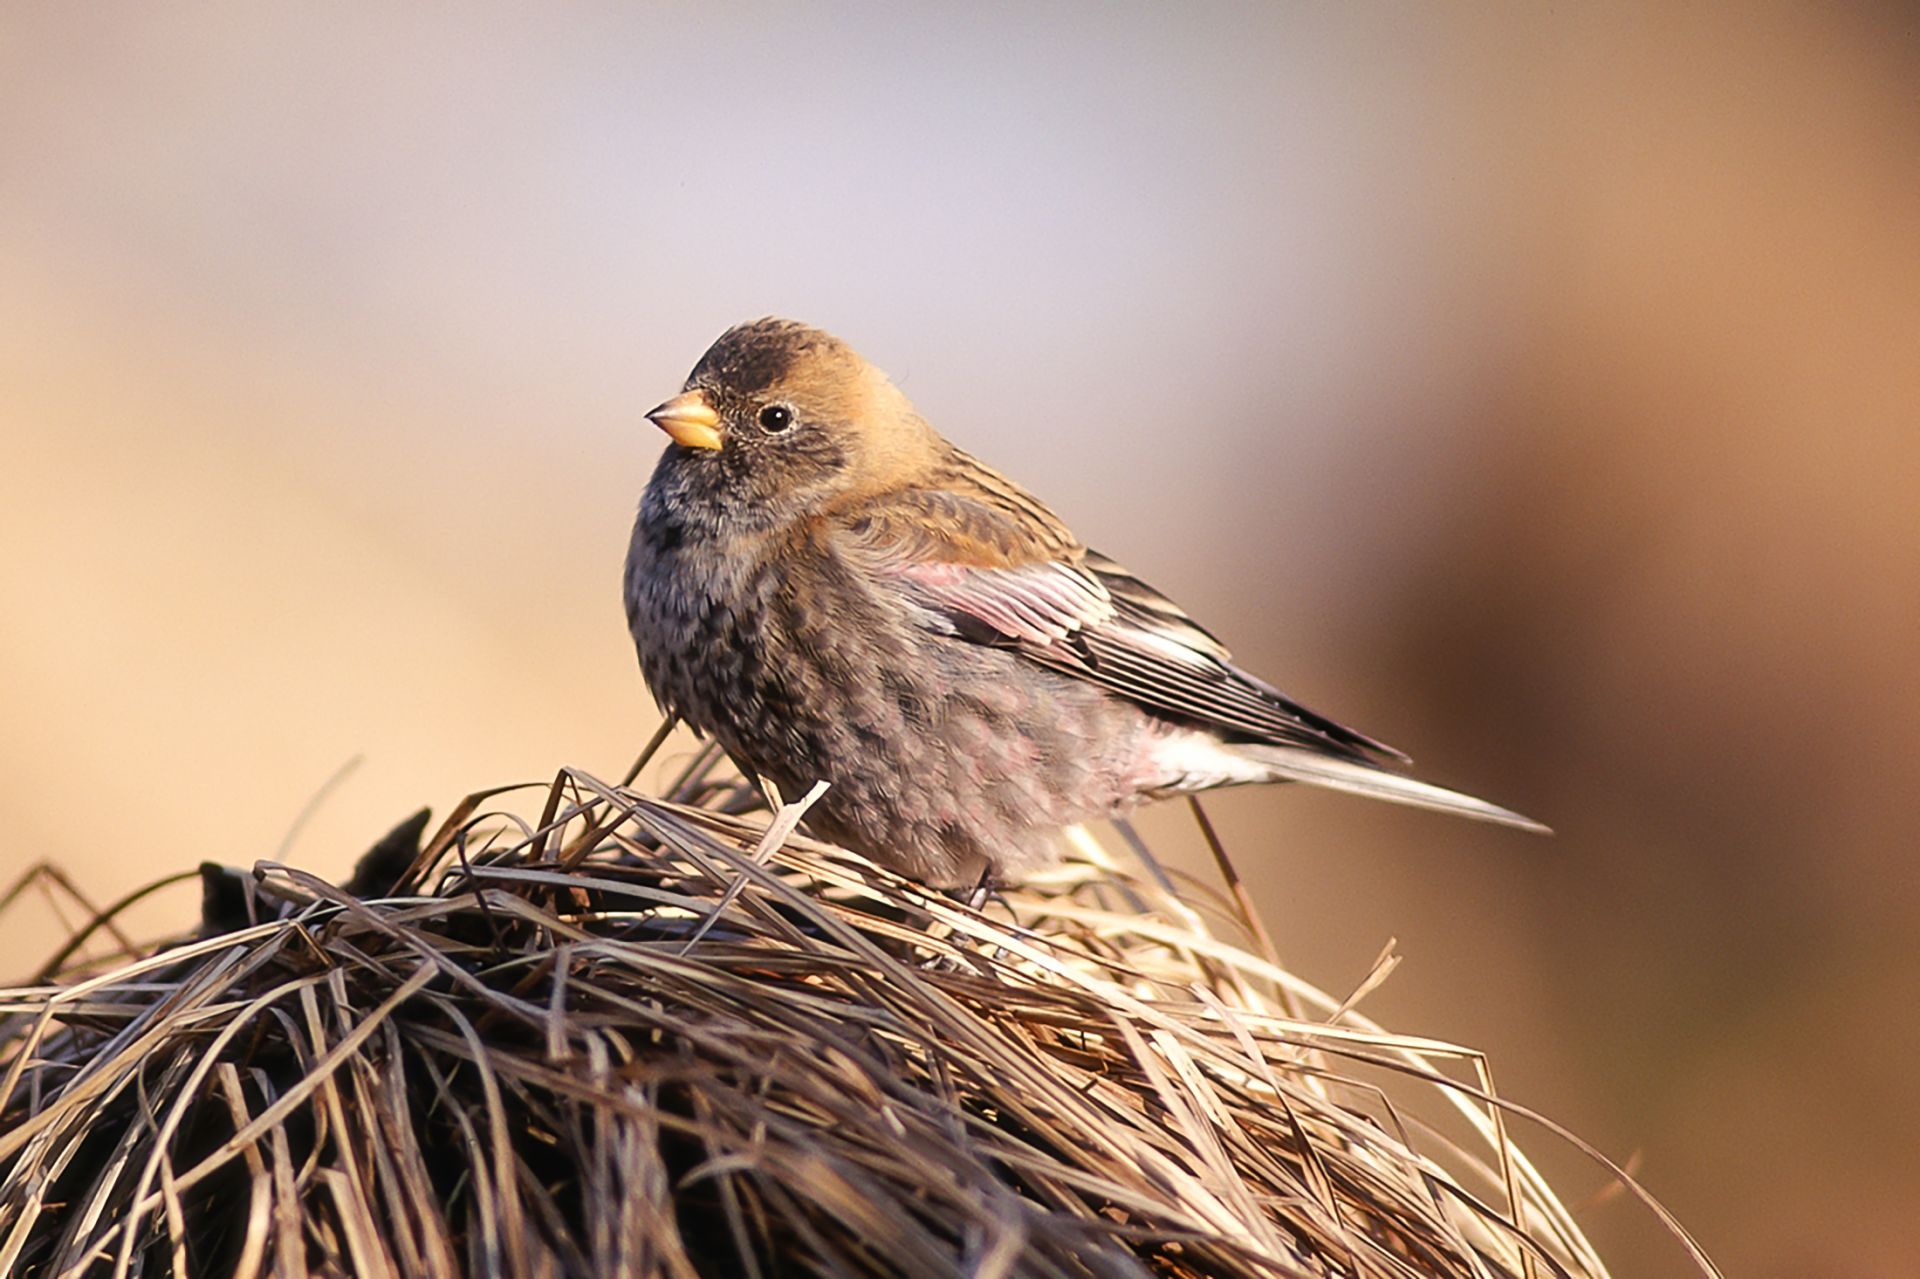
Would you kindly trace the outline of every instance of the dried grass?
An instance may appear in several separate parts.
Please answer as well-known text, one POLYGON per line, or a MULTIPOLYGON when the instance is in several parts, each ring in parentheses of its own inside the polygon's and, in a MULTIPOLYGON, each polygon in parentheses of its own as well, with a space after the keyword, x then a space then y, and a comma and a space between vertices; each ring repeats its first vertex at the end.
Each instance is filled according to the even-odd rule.
MULTIPOLYGON (((790 832, 800 803, 769 820, 740 785, 708 782, 702 764, 660 799, 565 771, 533 820, 482 811, 500 792, 468 800, 416 855, 420 823, 396 830, 343 889, 285 864, 206 873, 207 925, 192 939, 141 950, 101 918, 35 984, 0 991, 0 1275, 51 1275, 1216 1276, 1602 1276, 1607 1272, 1570 1213, 1509 1137, 1484 1059, 1469 1049, 1388 1033, 1268 960, 1223 940, 1236 913, 1195 885, 1176 896, 1152 865, 1118 864, 1089 838, 1058 872, 974 910, 790 832)), ((1684 1231, 1646 1200, 1702 1272, 1715 1273, 1684 1231)))

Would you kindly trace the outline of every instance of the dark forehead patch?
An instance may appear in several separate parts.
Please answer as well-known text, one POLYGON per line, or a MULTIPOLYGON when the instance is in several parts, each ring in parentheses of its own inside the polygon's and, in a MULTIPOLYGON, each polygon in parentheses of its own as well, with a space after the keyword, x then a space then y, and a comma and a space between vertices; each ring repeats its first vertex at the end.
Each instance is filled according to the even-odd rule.
POLYGON ((704 354, 692 372, 690 381, 716 384, 738 394, 753 395, 782 380, 799 357, 810 350, 834 343, 829 335, 792 321, 768 319, 739 325, 723 334, 704 354))

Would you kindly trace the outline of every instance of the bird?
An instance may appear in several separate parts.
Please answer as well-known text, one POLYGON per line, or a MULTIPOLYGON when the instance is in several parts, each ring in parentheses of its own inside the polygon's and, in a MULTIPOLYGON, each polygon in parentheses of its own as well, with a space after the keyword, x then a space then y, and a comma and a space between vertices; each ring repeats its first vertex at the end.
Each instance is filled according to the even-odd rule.
POLYGON ((1138 802, 1235 785, 1295 781, 1542 832, 1546 827, 1518 813, 1408 776, 1404 754, 1304 706, 1235 663, 1227 647, 1160 591, 1084 543, 1036 496, 943 438, 887 376, 839 338, 796 321, 770 317, 728 328, 699 359, 680 391, 645 415, 670 437, 640 499, 624 573, 624 605, 645 681, 662 710, 716 741, 746 775, 790 797, 827 783, 805 817, 813 833, 932 888, 1012 884, 1056 861, 1063 827, 1129 813, 1138 802))

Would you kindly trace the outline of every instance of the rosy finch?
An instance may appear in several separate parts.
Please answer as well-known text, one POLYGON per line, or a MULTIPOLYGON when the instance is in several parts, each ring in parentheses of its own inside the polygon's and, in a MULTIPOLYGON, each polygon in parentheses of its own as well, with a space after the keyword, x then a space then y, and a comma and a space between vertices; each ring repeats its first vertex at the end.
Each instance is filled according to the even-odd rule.
POLYGON ((661 706, 717 740, 738 765, 794 797, 822 779, 831 784, 806 818, 818 834, 937 887, 1015 876, 1051 862, 1060 826, 1127 812, 1137 800, 1242 783, 1300 781, 1532 829, 1538 824, 1500 807, 1390 771, 1404 756, 1300 705, 1232 663, 1228 650, 1163 595, 1081 542, 1037 498, 939 436, 888 378, 836 337, 790 321, 768 318, 729 329, 701 358, 680 393, 647 415, 672 437, 641 500, 625 573, 625 607, 646 680, 661 706))

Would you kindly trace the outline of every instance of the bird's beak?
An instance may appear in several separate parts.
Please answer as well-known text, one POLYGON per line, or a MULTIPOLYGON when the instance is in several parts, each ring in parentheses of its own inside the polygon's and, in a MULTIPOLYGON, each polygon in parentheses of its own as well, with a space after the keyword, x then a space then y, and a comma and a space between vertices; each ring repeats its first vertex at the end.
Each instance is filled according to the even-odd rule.
POLYGON ((718 415, 701 391, 685 392, 666 401, 644 415, 662 429, 678 444, 691 449, 716 450, 722 446, 718 415))

